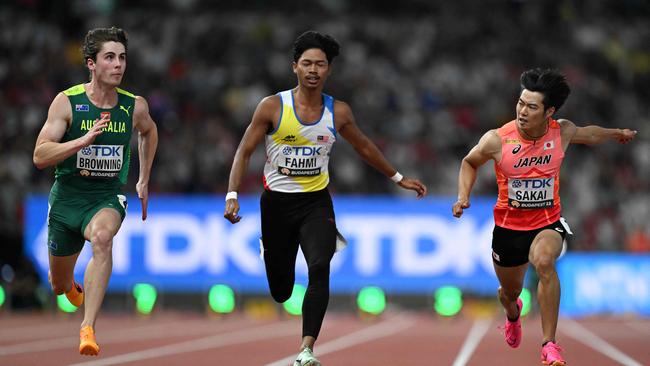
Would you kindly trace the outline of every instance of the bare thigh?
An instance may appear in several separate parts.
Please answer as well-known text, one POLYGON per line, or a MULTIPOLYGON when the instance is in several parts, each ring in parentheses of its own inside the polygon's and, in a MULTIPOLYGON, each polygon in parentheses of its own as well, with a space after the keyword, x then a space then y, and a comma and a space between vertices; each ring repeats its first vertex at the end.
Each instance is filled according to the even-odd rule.
POLYGON ((529 261, 535 266, 542 260, 549 260, 555 261, 561 254, 563 247, 563 240, 561 235, 553 230, 547 229, 538 233, 531 246, 529 253, 529 261))
POLYGON ((100 230, 106 230, 107 235, 111 238, 115 236, 121 226, 122 221, 119 212, 111 208, 103 208, 96 213, 85 228, 84 233, 84 237, 92 243, 93 235, 97 233, 100 230))

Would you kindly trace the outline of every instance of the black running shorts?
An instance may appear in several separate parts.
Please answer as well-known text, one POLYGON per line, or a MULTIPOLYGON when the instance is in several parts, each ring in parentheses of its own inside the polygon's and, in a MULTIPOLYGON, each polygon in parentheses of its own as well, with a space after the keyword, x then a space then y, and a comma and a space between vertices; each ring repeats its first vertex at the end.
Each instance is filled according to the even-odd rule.
POLYGON ((535 238, 541 231, 550 229, 556 231, 561 235, 563 240, 565 239, 567 234, 570 230, 561 217, 561 219, 549 225, 537 229, 524 231, 508 229, 495 225, 493 232, 492 247, 492 257, 494 262, 501 267, 513 267, 522 265, 528 262, 530 248, 535 238))

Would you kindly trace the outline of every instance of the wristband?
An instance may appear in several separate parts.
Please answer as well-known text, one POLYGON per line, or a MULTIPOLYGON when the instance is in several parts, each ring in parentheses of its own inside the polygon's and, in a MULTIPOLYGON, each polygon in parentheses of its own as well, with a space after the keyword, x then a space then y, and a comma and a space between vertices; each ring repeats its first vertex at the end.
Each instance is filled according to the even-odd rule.
POLYGON ((225 201, 227 201, 231 199, 237 199, 237 192, 235 191, 230 191, 232 192, 228 192, 225 197, 225 201))
POLYGON ((398 183, 403 179, 403 175, 402 175, 398 172, 397 172, 391 177, 390 178, 393 182, 398 183))

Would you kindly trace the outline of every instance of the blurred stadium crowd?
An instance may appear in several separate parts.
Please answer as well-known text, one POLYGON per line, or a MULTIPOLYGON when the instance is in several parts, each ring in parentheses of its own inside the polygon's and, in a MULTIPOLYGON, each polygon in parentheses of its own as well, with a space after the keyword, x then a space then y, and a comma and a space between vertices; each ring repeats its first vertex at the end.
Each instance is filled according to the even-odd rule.
MULTIPOLYGON (((299 3, 178 0, 156 1, 83 0, 66 1, 20 0, 0 4, 0 182, 0 228, 4 248, 21 248, 22 201, 30 192, 47 193, 54 177, 51 170, 37 171, 31 162, 34 143, 55 93, 88 79, 79 48, 88 28, 115 25, 129 31, 128 65, 123 88, 147 98, 161 138, 150 189, 153 194, 205 193, 225 194, 233 154, 260 98, 295 86, 290 49, 295 36, 310 28, 331 34, 341 42, 342 50, 325 90, 350 104, 361 129, 369 135, 402 173, 420 178, 434 195, 455 196, 459 162, 484 132, 513 119, 521 71, 532 67, 557 67, 567 75, 573 92, 556 117, 570 119, 578 125, 597 124, 607 127, 639 129, 637 139, 625 147, 612 142, 595 147, 571 146, 562 173, 563 214, 577 233, 571 243, 572 250, 650 251, 650 47, 650 5, 644 0, 572 1, 441 1, 407 0, 387 6, 384 2, 328 0, 299 3)), ((331 169, 333 193, 403 194, 388 180, 363 163, 346 143, 340 143, 332 157, 331 169)), ((263 149, 257 149, 241 193, 260 192, 263 149)), ((474 195, 496 196, 493 168, 481 168, 474 195)), ((127 190, 133 193, 138 161, 132 161, 132 178, 127 190)))

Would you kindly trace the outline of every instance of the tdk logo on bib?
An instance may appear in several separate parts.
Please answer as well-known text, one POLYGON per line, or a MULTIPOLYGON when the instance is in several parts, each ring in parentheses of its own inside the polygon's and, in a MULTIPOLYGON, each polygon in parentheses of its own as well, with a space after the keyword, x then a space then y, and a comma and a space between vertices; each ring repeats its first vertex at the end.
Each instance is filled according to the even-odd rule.
POLYGON ((287 156, 291 155, 300 156, 320 156, 323 149, 323 146, 284 146, 282 149, 282 153, 287 156))
POLYGON ((553 178, 546 178, 544 179, 536 179, 518 180, 513 180, 512 185, 513 188, 518 188, 522 187, 525 189, 537 189, 549 187, 552 187, 551 180, 552 182, 553 178))
POLYGON ((82 155, 88 156, 92 155, 96 157, 120 157, 122 154, 122 146, 118 145, 92 145, 87 147, 86 147, 81 150, 82 155))

